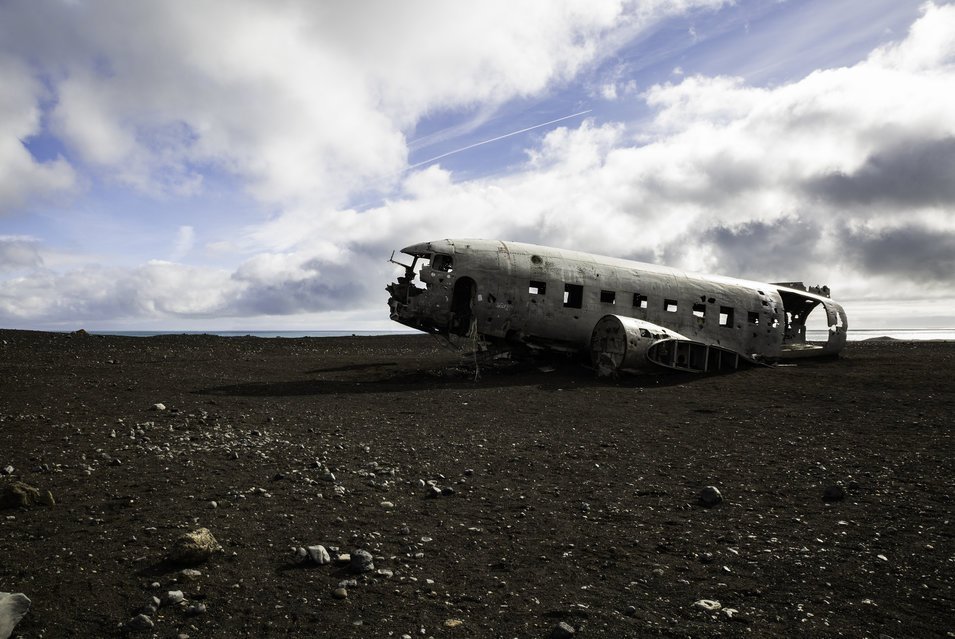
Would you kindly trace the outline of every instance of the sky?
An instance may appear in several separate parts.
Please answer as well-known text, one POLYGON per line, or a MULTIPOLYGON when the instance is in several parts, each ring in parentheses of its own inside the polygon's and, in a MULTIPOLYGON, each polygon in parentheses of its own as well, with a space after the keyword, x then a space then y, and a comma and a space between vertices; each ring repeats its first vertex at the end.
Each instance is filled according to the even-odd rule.
POLYGON ((850 328, 955 327, 955 3, 938 0, 542 0, 460 3, 432 0, 128 2, 124 0, 0 0, 0 327, 53 330, 382 330, 402 328, 388 319, 386 284, 395 277, 390 252, 415 243, 448 237, 516 240, 651 262, 688 270, 759 280, 827 284, 849 315, 850 328))

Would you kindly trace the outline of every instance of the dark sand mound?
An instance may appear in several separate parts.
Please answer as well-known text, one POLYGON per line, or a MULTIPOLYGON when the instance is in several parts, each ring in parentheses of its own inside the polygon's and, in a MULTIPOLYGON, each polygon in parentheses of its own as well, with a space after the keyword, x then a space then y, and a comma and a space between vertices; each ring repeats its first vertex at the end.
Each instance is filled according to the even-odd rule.
POLYGON ((547 374, 532 366, 485 368, 478 382, 458 359, 425 336, 265 340, 203 336, 128 338, 0 331, 0 468, 14 467, 0 482, 23 482, 56 501, 0 511, 0 591, 24 592, 34 603, 15 631, 25 637, 119 636, 147 622, 118 627, 144 612, 154 627, 143 636, 240 637, 546 637, 562 622, 581 637, 871 636, 940 637, 952 629, 953 583, 955 344, 851 343, 840 359, 702 378, 673 376, 601 381, 573 363, 559 363, 547 374), (207 527, 223 550, 186 573, 168 557, 178 537, 207 527), (321 565, 290 548, 319 546, 354 558, 321 565), (716 486, 723 503, 707 509, 698 502, 702 488, 716 486))

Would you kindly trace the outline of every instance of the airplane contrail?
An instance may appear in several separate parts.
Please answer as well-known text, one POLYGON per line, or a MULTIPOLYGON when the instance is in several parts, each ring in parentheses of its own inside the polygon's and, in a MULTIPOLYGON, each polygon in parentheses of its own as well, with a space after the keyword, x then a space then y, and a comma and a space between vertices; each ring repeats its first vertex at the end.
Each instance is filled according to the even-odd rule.
POLYGON ((406 170, 410 170, 446 157, 455 154, 486 144, 516 135, 565 120, 583 115, 591 112, 592 108, 552 120, 498 136, 447 152, 417 163, 408 166, 406 170))

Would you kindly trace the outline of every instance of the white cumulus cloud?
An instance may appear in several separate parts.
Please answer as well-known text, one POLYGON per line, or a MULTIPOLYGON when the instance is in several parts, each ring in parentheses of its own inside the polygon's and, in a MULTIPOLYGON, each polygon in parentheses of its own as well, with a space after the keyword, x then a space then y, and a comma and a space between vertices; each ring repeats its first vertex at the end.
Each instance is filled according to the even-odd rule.
MULTIPOLYGON (((83 164, 150 193, 201 189, 207 167, 235 176, 260 201, 272 204, 270 219, 231 230, 213 245, 241 251, 243 262, 219 269, 156 261, 129 270, 96 265, 60 273, 44 268, 42 245, 16 248, 18 276, 0 281, 0 318, 59 321, 63 318, 236 317, 360 310, 385 316, 383 287, 393 268, 384 262, 392 248, 439 237, 489 237, 537 242, 745 277, 833 284, 835 297, 861 303, 895 289, 955 301, 951 272, 955 227, 955 5, 927 3, 909 33, 852 66, 820 69, 785 84, 756 87, 734 76, 679 75, 634 95, 634 87, 612 73, 592 84, 591 94, 621 102, 641 99, 654 115, 649 123, 605 122, 596 117, 526 138, 526 161, 511 172, 473 179, 461 178, 439 163, 408 172, 406 135, 424 116, 490 107, 562 87, 660 16, 721 2, 482 3, 462 9, 445 3, 198 3, 188 13, 166 3, 81 2, 41 24, 30 4, 0 7, 0 16, 35 28, 0 27, 0 54, 25 48, 30 37, 45 45, 37 63, 51 70, 45 81, 55 98, 48 114, 51 128, 83 164), (349 207, 349 195, 377 191, 364 208, 349 207)), ((15 88, 0 114, 26 136, 40 130, 42 84, 18 62, 4 72, 15 88)), ((44 190, 71 186, 73 170, 64 162, 44 164, 18 153, 4 154, 0 137, 0 166, 23 167, 44 190)), ((178 224, 171 260, 193 255, 197 224, 178 224)), ((13 198, 31 191, 11 181, 13 198)))
POLYGON ((23 143, 41 129, 41 111, 39 103, 45 96, 45 90, 26 65, 0 50, 0 143, 0 215, 13 211, 33 196, 59 193, 71 189, 75 182, 75 175, 71 167, 61 158, 45 162, 36 161, 23 143))

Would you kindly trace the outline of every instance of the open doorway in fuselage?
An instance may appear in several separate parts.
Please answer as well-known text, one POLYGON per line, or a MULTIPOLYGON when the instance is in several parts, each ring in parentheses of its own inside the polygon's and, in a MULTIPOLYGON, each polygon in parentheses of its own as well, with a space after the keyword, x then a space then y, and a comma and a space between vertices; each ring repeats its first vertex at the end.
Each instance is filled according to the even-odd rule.
POLYGON ((454 334, 466 337, 470 329, 473 316, 473 310, 476 298, 476 282, 469 277, 462 277, 455 282, 451 304, 451 317, 449 331, 454 334))

